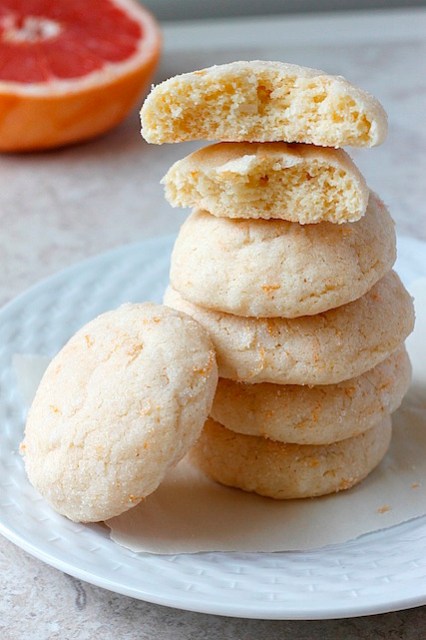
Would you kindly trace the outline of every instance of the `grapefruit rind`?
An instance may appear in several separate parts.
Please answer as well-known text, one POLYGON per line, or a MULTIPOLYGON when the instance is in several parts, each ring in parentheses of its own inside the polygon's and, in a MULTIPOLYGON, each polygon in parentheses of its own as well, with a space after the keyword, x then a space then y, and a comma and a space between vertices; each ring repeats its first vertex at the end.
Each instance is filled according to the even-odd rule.
POLYGON ((120 7, 142 26, 143 37, 137 50, 127 61, 118 63, 106 63, 102 69, 76 79, 56 80, 37 83, 24 83, 0 81, 0 152, 37 151, 79 142, 92 138, 105 132, 119 124, 134 106, 147 87, 158 62, 161 46, 161 35, 155 19, 142 7, 137 5, 131 0, 114 0, 114 4, 120 7))

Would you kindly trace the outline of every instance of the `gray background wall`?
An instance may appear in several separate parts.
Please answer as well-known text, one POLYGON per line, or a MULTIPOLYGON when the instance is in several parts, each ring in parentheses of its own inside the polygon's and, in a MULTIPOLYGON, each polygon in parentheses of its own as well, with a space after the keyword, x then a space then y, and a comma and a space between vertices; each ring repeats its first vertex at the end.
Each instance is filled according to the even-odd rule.
POLYGON ((159 20, 180 20, 197 19, 217 17, 247 16, 302 12, 348 10, 415 7, 426 6, 426 0, 309 0, 142 0, 143 4, 152 11, 159 20))

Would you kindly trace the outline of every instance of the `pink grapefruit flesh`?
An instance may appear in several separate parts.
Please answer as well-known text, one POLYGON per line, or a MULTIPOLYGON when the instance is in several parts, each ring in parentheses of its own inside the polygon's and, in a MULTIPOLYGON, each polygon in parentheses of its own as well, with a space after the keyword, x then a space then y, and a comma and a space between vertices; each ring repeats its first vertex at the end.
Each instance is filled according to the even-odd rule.
POLYGON ((118 124, 135 104, 147 86, 158 60, 160 49, 159 29, 150 14, 134 0, 0 0, 0 151, 35 150, 49 148, 90 138, 118 124))

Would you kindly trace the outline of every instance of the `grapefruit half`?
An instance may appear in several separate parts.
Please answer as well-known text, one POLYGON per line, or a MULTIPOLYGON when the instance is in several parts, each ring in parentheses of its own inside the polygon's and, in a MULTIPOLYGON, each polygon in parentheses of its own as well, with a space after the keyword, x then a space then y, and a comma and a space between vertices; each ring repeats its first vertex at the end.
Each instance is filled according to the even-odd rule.
POLYGON ((88 139, 106 131, 120 122, 139 99, 147 85, 158 61, 161 40, 157 24, 148 12, 134 0, 0 0, 0 151, 14 152, 47 149, 88 139))

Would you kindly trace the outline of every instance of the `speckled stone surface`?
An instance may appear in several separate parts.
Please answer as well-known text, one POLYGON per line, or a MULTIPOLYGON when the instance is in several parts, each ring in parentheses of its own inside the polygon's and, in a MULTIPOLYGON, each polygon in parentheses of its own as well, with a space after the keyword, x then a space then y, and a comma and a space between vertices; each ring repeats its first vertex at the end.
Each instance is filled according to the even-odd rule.
MULTIPOLYGON (((169 208, 158 183, 170 165, 199 145, 148 146, 140 139, 138 117, 135 112, 123 125, 108 135, 87 144, 54 152, 0 158, 0 251, 2 266, 0 278, 0 305, 6 302, 37 281, 79 260, 121 244, 176 231, 186 214, 169 208)), ((384 638, 391 640, 419 638, 419 630, 426 627, 426 607, 406 611, 350 620, 299 622, 242 620, 184 612, 133 600, 81 582, 45 565, 0 537, 0 636, 2 640, 103 638, 182 640, 192 637, 199 639, 288 638, 300 640, 316 637, 347 640, 384 638)), ((374 93, 383 103, 390 116, 390 131, 388 141, 378 149, 350 152, 370 184, 387 203, 396 222, 398 233, 426 239, 426 154, 426 135, 423 121, 426 104, 426 86, 420 63, 426 56, 426 41, 408 32, 394 41, 382 34, 377 43, 369 31, 362 44, 337 44, 329 37, 326 44, 296 44, 276 46, 254 40, 238 50, 214 49, 212 42, 196 52, 189 46, 173 53, 173 42, 168 42, 167 51, 156 80, 187 70, 235 59, 279 59, 342 74, 374 93)), ((285 22, 271 21, 271 29, 285 29, 285 22)), ((166 41, 173 33, 166 30, 166 41)))

